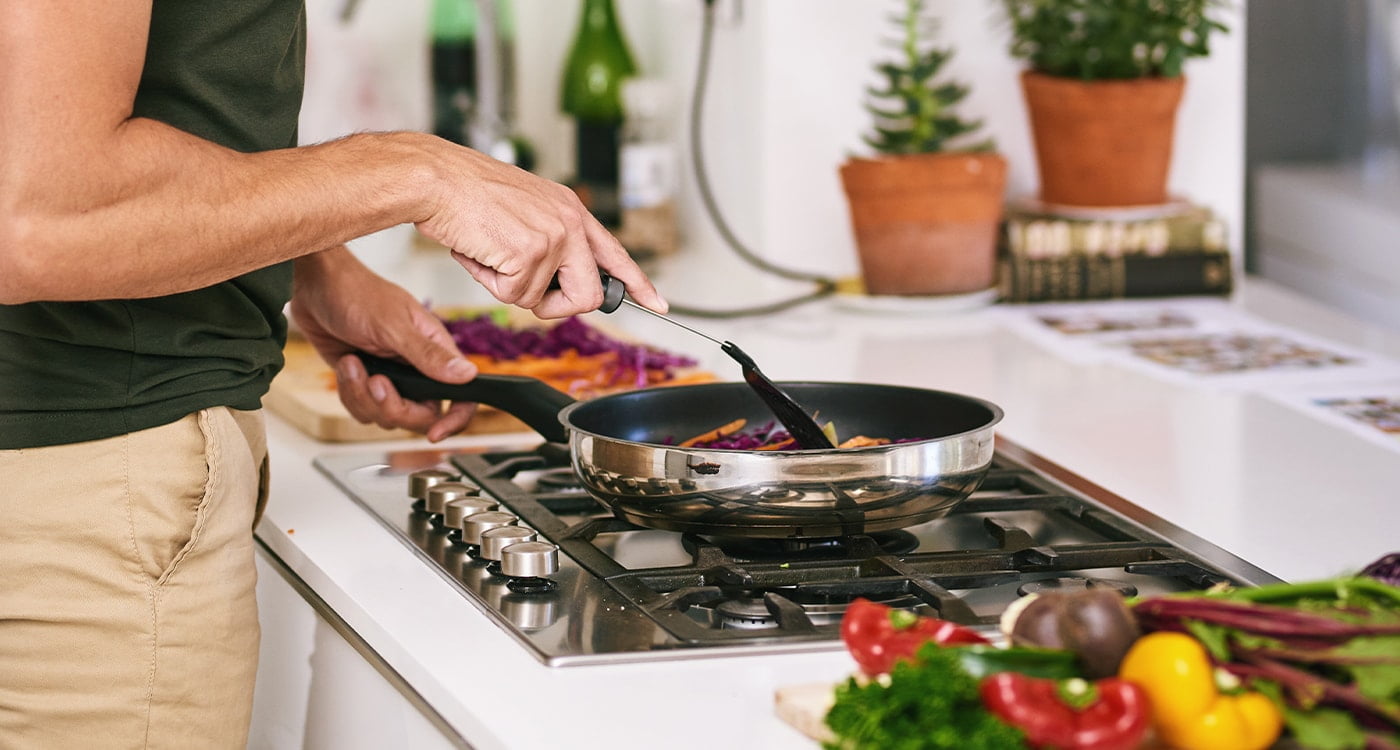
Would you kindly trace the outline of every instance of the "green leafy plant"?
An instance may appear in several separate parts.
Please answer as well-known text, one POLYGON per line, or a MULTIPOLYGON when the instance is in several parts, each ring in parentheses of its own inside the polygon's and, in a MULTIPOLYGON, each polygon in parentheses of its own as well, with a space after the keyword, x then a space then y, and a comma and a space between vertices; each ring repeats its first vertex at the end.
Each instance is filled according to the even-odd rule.
POLYGON ((900 56, 897 60, 876 64, 876 70, 884 77, 884 86, 867 89, 871 98, 866 107, 875 120, 872 132, 864 137, 865 142, 880 153, 891 155, 983 150, 992 149, 991 140, 960 148, 950 147, 949 140, 972 134, 981 127, 981 121, 967 121, 956 115, 955 106, 969 94, 966 86, 937 79, 938 73, 953 54, 952 49, 931 44, 933 22, 924 15, 924 0, 904 0, 904 13, 892 19, 903 33, 896 43, 900 56))
POLYGON ((1049 75, 1086 80, 1181 76, 1183 64, 1190 58, 1209 56, 1209 40, 1214 32, 1227 33, 1229 29, 1213 17, 1211 13, 1225 4, 1220 0, 1001 0, 1012 29, 1011 55, 1028 61, 1032 70, 1049 75))

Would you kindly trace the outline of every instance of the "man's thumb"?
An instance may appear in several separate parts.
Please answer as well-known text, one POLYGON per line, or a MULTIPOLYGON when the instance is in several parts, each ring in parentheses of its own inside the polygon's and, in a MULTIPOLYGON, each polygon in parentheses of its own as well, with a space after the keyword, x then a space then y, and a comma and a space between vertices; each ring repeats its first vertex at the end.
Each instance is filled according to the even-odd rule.
POLYGON ((452 383, 463 383, 473 379, 479 369, 454 346, 450 348, 432 340, 424 338, 419 340, 415 346, 408 347, 409 351, 402 352, 404 357, 424 374, 436 380, 452 383))

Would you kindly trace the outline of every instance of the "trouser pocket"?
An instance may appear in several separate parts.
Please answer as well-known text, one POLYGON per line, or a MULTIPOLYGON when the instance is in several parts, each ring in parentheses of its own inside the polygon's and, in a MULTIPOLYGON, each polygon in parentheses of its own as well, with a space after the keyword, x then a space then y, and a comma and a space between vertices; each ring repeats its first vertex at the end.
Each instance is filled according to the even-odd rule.
POLYGON ((162 584, 197 541, 203 518, 207 515, 211 491, 218 492, 222 472, 220 439, 212 428, 211 411, 205 410, 168 425, 126 436, 126 502, 135 552, 142 570, 150 580, 162 584))

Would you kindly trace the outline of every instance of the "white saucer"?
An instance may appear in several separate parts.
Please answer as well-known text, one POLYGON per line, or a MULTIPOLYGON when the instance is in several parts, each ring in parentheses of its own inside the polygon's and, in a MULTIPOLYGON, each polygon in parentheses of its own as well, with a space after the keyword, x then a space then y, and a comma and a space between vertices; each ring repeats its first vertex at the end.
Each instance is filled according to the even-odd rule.
POLYGON ((837 308, 854 312, 895 315, 926 314, 945 314, 962 312, 987 306, 996 302, 999 296, 998 289, 994 287, 969 293, 925 296, 875 295, 843 293, 835 294, 832 300, 837 308))
POLYGON ((1105 207, 1077 206, 1047 203, 1033 196, 1012 201, 1009 206, 1010 211, 1074 220, 1127 222, 1170 218, 1195 210, 1196 206, 1184 198, 1172 198, 1165 204, 1149 205, 1105 207))

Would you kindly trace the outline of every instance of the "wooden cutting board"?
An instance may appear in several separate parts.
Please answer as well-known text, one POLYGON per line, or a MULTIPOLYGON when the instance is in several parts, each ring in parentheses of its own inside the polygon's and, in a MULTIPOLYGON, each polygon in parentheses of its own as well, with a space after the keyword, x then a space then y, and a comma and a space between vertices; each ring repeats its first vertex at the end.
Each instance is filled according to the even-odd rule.
MULTIPOLYGON (((286 362, 283 370, 272 382, 263 402, 266 408, 313 438, 327 442, 355 442, 400 439, 416 437, 415 433, 405 430, 388 430, 373 424, 361 424, 352 417, 341 403, 335 387, 334 371, 321 358, 308 341, 298 338, 290 338, 284 350, 286 362)), ((505 412, 482 405, 467 427, 465 434, 482 434, 532 432, 523 422, 505 412)))
POLYGON ((780 687, 775 691, 774 702, 775 712, 778 717, 806 736, 818 742, 824 743, 834 741, 835 737, 825 723, 825 717, 835 701, 835 686, 830 683, 807 683, 780 687))
MULTIPOLYGON (((315 439, 327 442, 358 442, 414 438, 416 434, 406 430, 387 430, 373 424, 361 424, 352 417, 340 402, 332 368, 324 362, 308 341, 293 332, 284 348, 285 366, 271 384, 263 403, 266 408, 315 439)), ((463 434, 533 433, 532 429, 509 413, 482 404, 463 434)), ((559 321, 541 321, 525 310, 506 308, 446 308, 439 313, 448 316, 488 313, 503 319, 505 325, 522 328, 551 325, 559 321)), ((683 369, 675 373, 675 384, 713 381, 717 378, 711 373, 698 369, 683 369)), ((590 326, 611 338, 622 341, 632 341, 626 336, 590 321, 590 326)))

